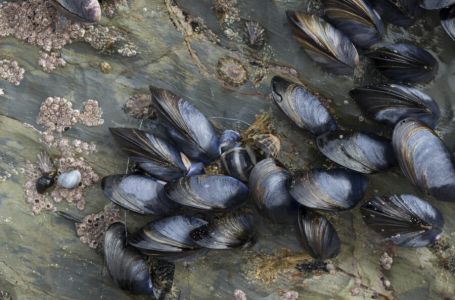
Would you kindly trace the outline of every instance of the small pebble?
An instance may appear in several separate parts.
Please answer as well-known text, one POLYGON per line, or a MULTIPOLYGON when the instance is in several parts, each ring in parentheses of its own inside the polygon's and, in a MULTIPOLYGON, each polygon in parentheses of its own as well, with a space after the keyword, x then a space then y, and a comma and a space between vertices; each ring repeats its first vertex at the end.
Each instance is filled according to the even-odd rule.
POLYGON ((104 61, 99 64, 99 65, 101 72, 105 74, 108 74, 112 72, 112 67, 108 62, 104 61))

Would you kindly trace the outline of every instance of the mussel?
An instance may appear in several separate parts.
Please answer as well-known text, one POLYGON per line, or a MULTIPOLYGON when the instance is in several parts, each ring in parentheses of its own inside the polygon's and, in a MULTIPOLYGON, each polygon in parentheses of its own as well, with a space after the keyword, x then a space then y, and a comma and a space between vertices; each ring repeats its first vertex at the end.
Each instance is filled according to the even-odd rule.
POLYGON ((251 196, 255 203, 257 208, 261 214, 273 221, 279 223, 294 223, 297 210, 297 204, 288 192, 287 184, 290 179, 290 173, 283 167, 277 164, 276 160, 269 158, 261 161, 254 167, 250 175, 249 182, 249 188, 251 192, 251 196))
POLYGON ((319 17, 318 16, 306 14, 302 12, 288 11, 286 13, 289 22, 293 28, 294 34, 306 52, 314 61, 318 63, 327 70, 340 75, 352 75, 359 61, 358 53, 355 47, 349 39, 340 31, 319 17))
POLYGON ((441 24, 446 33, 448 34, 451 39, 455 41, 455 5, 452 5, 452 6, 445 8, 440 11, 440 14, 441 24))
POLYGON ((168 214, 175 210, 176 205, 165 196, 163 184, 150 177, 136 174, 132 174, 128 175, 113 175, 107 176, 102 179, 101 186, 104 193, 111 201, 120 206, 131 211, 141 214, 164 215, 168 214))
POLYGON ((279 138, 275 135, 273 134, 256 134, 252 137, 254 144, 254 148, 259 154, 261 156, 265 158, 277 158, 281 149, 281 142, 279 138))
POLYGON ((165 187, 166 194, 169 199, 185 207, 206 211, 224 211, 233 209, 238 207, 245 203, 248 197, 248 188, 244 183, 237 179, 229 176, 217 175, 199 175, 190 177, 182 177, 177 181, 172 183, 168 183, 165 187))
POLYGON ((254 241, 255 236, 253 228, 253 220, 252 215, 243 213, 232 213, 215 219, 209 223, 193 230, 190 234, 191 237, 194 242, 201 247, 211 249, 217 249, 219 250, 250 246, 254 241))
POLYGON ((337 129, 337 125, 334 119, 330 114, 327 108, 323 105, 318 97, 313 94, 304 86, 293 82, 279 76, 273 77, 271 82, 273 99, 278 106, 288 118, 292 120, 298 127, 309 131, 316 136, 326 132, 337 129))
POLYGON ((428 10, 435 10, 445 8, 455 4, 455 0, 421 0, 421 7, 428 10))
POLYGON ((431 81, 436 76, 438 69, 438 62, 429 52, 421 48, 408 44, 392 44, 374 50, 366 55, 371 58, 380 72, 387 77, 398 82, 406 82, 410 83, 425 82, 431 81))
POLYGON ((424 123, 429 127, 434 128, 440 116, 440 110, 438 105, 431 97, 415 88, 398 84, 379 84, 377 85, 361 87, 355 89, 350 92, 351 96, 365 113, 370 118, 378 122, 393 126, 400 120, 410 117, 417 119, 424 123))
POLYGON ((332 224, 323 216, 313 211, 302 208, 299 209, 298 224, 301 242, 304 248, 312 257, 321 260, 329 259, 338 255, 341 247, 341 243, 337 233, 332 224))
POLYGON ((216 159, 219 155, 219 139, 210 121, 195 107, 189 102, 167 90, 156 88, 151 86, 150 88, 153 103, 162 121, 167 122, 168 132, 181 151, 187 155, 190 159, 206 163, 216 159))
POLYGON ((115 138, 121 147, 121 149, 127 153, 132 161, 136 163, 138 167, 152 176, 165 181, 171 181, 183 176, 191 169, 191 163, 186 156, 181 154, 173 143, 159 134, 153 134, 141 130, 130 128, 110 128, 111 133, 115 138))
POLYGON ((238 179, 247 182, 251 171, 256 163, 256 157, 253 151, 248 146, 242 147, 238 146, 230 149, 224 152, 221 156, 221 161, 224 169, 228 175, 238 179))
POLYGON ((351 209, 362 199, 366 191, 368 184, 368 178, 361 174, 349 170, 341 169, 324 170, 316 169, 310 171, 304 172, 292 179, 289 191, 292 197, 301 204, 306 207, 315 209, 331 211, 339 211, 351 209))
POLYGON ((442 140, 438 137, 434 131, 421 122, 413 119, 406 119, 399 122, 394 129, 392 143, 401 169, 404 175, 416 186, 426 193, 440 200, 447 201, 455 201, 455 163, 451 154, 447 149, 442 140))
POLYGON ((98 0, 51 0, 50 3, 61 13, 66 17, 70 19, 75 21, 88 23, 99 22, 101 18, 101 8, 98 0))
POLYGON ((369 48, 373 45, 379 42, 384 34, 384 27, 381 18, 378 14, 368 3, 363 0, 323 0, 325 18, 333 25, 351 39, 354 44, 362 48, 369 48))
POLYGON ((153 277, 151 267, 140 254, 137 250, 132 247, 127 245, 126 240, 126 234, 124 225, 120 223, 113 223, 105 233, 104 242, 104 252, 106 265, 109 273, 115 284, 121 288, 136 294, 142 294, 153 295, 156 299, 160 298, 161 292, 153 277))
POLYGON ((196 250, 200 248, 190 237, 190 232, 195 229, 207 224, 205 220, 195 217, 177 215, 153 221, 147 224, 138 231, 128 237, 128 243, 146 255, 155 256, 162 256, 163 258, 172 257, 176 257, 176 254, 181 254, 185 255, 185 252, 196 250))
POLYGON ((368 174, 385 170, 395 165, 396 161, 392 145, 389 139, 374 134, 363 132, 356 132, 337 131, 327 133, 318 137, 316 141, 319 150, 327 157, 340 165, 355 171, 368 174))
POLYGON ((411 247, 423 247, 428 245, 434 243, 441 233, 444 221, 440 212, 427 202, 422 200, 415 196, 411 195, 395 195, 388 197, 376 197, 365 203, 361 208, 361 213, 366 224, 375 231, 395 244, 400 246, 411 247))
POLYGON ((239 145, 241 138, 240 134, 236 131, 228 129, 228 130, 223 131, 223 132, 220 137, 220 143, 219 150, 220 154, 239 145))
POLYGON ((398 26, 406 27, 410 26, 415 23, 415 21, 423 15, 424 11, 419 4, 420 0, 376 0, 371 2, 374 8, 381 16, 384 21, 391 23, 398 26))
POLYGON ((38 169, 41 175, 37 180, 35 184, 36 189, 38 193, 43 194, 52 186, 55 182, 56 171, 53 163, 50 157, 47 152, 43 151, 37 155, 37 161, 38 169))

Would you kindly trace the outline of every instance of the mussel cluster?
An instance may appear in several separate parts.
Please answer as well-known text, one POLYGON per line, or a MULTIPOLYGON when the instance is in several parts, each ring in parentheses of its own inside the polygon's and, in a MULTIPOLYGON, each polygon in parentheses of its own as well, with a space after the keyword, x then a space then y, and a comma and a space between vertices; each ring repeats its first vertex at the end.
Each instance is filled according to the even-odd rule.
POLYGON ((296 38, 310 58, 327 70, 338 75, 352 75, 359 62, 359 53, 363 53, 372 60, 377 69, 386 77, 396 82, 406 83, 427 82, 435 78, 438 71, 438 62, 428 51, 410 44, 403 43, 384 45, 380 44, 385 31, 381 15, 388 22, 400 26, 406 27, 412 25, 417 17, 421 17, 425 10, 441 9, 441 22, 444 29, 453 40, 455 36, 455 8, 451 6, 453 1, 426 0, 422 1, 414 0, 378 0, 369 2, 365 0, 323 0, 323 15, 319 16, 297 11, 287 11, 287 17, 296 38))

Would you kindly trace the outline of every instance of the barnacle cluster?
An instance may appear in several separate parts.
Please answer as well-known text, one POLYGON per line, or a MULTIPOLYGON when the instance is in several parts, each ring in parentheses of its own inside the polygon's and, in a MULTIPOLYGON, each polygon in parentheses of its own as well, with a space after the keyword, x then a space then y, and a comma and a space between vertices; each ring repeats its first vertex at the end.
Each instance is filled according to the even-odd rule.
POLYGON ((219 20, 224 30, 224 34, 230 39, 235 39, 239 38, 239 35, 234 28, 236 23, 240 20, 240 11, 237 5, 237 0, 213 0, 213 8, 217 14, 219 20))
POLYGON ((382 256, 380 258, 380 263, 381 267, 385 270, 390 270, 392 268, 393 262, 393 258, 386 252, 384 252, 382 256))
POLYGON ((41 175, 38 164, 35 164, 29 161, 25 166, 25 175, 27 179, 24 185, 24 190, 27 201, 30 204, 33 214, 38 214, 44 211, 51 211, 55 209, 53 204, 49 198, 45 194, 41 194, 37 192, 36 186, 36 182, 41 175))
POLYGON ((129 7, 128 6, 128 1, 126 0, 113 0, 109 1, 102 1, 101 6, 102 6, 103 14, 108 17, 111 18, 115 16, 120 9, 129 7))
POLYGON ((127 101, 124 107, 125 112, 130 116, 134 118, 141 119, 148 118, 154 116, 155 112, 152 105, 152 98, 150 94, 137 94, 130 97, 127 101))
POLYGON ((22 80, 24 76, 25 70, 19 66, 18 62, 13 60, 3 59, 1 60, 0 61, 0 78, 9 82, 15 85, 19 85, 22 80))
POLYGON ((89 44, 94 48, 104 53, 111 54, 120 54, 121 56, 130 57, 137 55, 137 48, 126 36, 123 32, 114 27, 106 27, 102 26, 88 25, 86 28, 83 40, 89 44))
POLYGON ((225 57, 218 60, 217 71, 220 78, 228 84, 234 86, 239 86, 243 84, 247 81, 248 77, 247 71, 240 61, 234 58, 229 57, 225 57))
POLYGON ((97 249, 102 246, 102 242, 104 238, 104 234, 110 225, 120 220, 119 210, 113 204, 107 204, 103 210, 97 213, 87 215, 82 221, 81 223, 76 223, 76 232, 80 240, 83 244, 87 244, 91 248, 97 249))
POLYGON ((47 130, 52 131, 62 132, 70 128, 77 123, 80 114, 79 110, 74 110, 70 101, 64 98, 58 97, 48 97, 41 105, 39 114, 37 118, 37 123, 44 126, 47 130))
POLYGON ((85 125, 90 127, 103 125, 104 121, 102 118, 102 113, 103 113, 100 106, 99 105, 98 101, 90 99, 83 103, 83 107, 79 117, 80 122, 85 125))
POLYGON ((47 52, 41 51, 40 53, 40 57, 38 63, 42 68, 45 72, 50 72, 54 70, 59 67, 63 67, 66 65, 66 61, 61 57, 60 53, 56 52, 47 52))

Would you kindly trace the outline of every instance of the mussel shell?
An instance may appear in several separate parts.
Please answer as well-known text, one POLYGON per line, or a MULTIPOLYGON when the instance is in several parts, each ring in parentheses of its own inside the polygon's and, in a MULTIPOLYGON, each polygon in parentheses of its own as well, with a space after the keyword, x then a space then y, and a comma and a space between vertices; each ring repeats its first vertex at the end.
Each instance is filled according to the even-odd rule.
POLYGON ((302 244, 305 250, 314 258, 322 260, 333 258, 339 254, 341 246, 341 242, 335 229, 331 223, 323 216, 313 211, 302 208, 299 209, 298 224, 302 244))
POLYGON ((307 54, 316 62, 327 70, 340 75, 352 75, 359 61, 358 53, 355 47, 349 39, 340 31, 327 22, 317 16, 293 11, 287 11, 286 13, 289 22, 293 28, 294 34, 307 54))
POLYGON ((127 290, 132 293, 139 294, 147 294, 155 296, 158 300, 160 293, 155 284, 150 265, 149 266, 137 250, 132 247, 127 245, 126 240, 126 234, 124 225, 120 223, 113 223, 105 233, 104 242, 104 252, 106 265, 109 273, 115 284, 121 288, 127 290))
POLYGON ((323 170, 317 169, 311 171, 305 172, 294 178, 291 183, 289 191, 292 197, 301 204, 306 207, 323 210, 332 211, 339 211, 351 209, 362 199, 368 186, 368 178, 359 173, 344 169, 339 169, 323 170))
POLYGON ((451 39, 455 41, 455 5, 452 5, 452 6, 445 8, 440 11, 440 14, 441 24, 446 33, 448 34, 451 39))
POLYGON ((198 175, 190 177, 184 177, 173 183, 168 183, 165 187, 167 197, 176 203, 189 208, 206 211, 223 211, 235 209, 245 203, 248 197, 248 188, 244 183, 237 179, 229 176, 217 175, 198 175))
POLYGON ((261 161, 254 167, 250 175, 249 182, 249 187, 253 201, 254 201, 259 212, 264 216, 277 223, 295 223, 295 218, 297 211, 297 204, 288 192, 287 184, 290 179, 290 173, 284 168, 278 165, 274 159, 269 158, 261 161))
POLYGON ((221 156, 221 161, 224 169, 228 175, 245 182, 248 181, 249 176, 251 171, 256 163, 256 157, 253 151, 247 146, 245 147, 238 147, 232 148, 224 152, 221 156))
POLYGON ((310 131, 312 134, 317 135, 330 131, 335 130, 337 126, 335 121, 325 106, 321 103, 320 99, 309 91, 305 86, 290 81, 280 76, 273 77, 271 82, 272 90, 272 95, 275 102, 284 114, 300 128, 310 131))
POLYGON ((140 130, 131 128, 110 128, 111 133, 123 150, 129 155, 131 160, 137 164, 137 166, 152 176, 165 181, 171 181, 176 179, 185 175, 187 171, 185 164, 179 151, 173 143, 159 134, 154 134, 140 130))
POLYGON ((150 89, 152 96, 153 103, 159 114, 162 120, 168 124, 168 133, 176 143, 180 150, 187 155, 190 159, 207 163, 215 159, 219 156, 219 140, 214 128, 208 119, 195 107, 189 102, 181 98, 167 90, 156 88, 151 86, 150 89))
POLYGON ((200 248, 190 237, 190 232, 195 229, 207 224, 207 222, 199 218, 181 215, 177 215, 153 221, 147 224, 138 231, 128 237, 128 243, 145 254, 153 256, 165 256, 171 254, 175 254, 199 249, 200 248))
POLYGON ((323 0, 325 18, 339 30, 345 34, 356 45, 362 48, 369 48, 373 45, 379 42, 384 34, 384 26, 379 15, 369 4, 362 0, 323 0))
POLYGON ((368 53, 367 56, 371 58, 380 72, 387 77, 398 82, 408 82, 410 83, 425 82, 431 81, 436 75, 438 70, 438 62, 429 52, 421 48, 408 44, 394 44, 382 47, 368 53))
POLYGON ((260 156, 267 158, 277 158, 281 149, 281 142, 279 138, 275 135, 271 134, 257 134, 252 137, 254 144, 254 148, 259 152, 260 156))
POLYGON ((441 140, 434 131, 415 119, 406 119, 399 122, 394 129, 392 143, 401 169, 404 175, 416 186, 426 193, 444 201, 455 201, 455 164, 452 155, 441 140))
POLYGON ((444 223, 442 215, 439 211, 427 202, 420 199, 412 195, 394 195, 389 197, 375 197, 361 206, 361 210, 365 223, 371 228, 378 233, 392 241, 396 245, 408 247, 423 247, 433 243, 440 235, 444 223))
POLYGON ((235 147, 238 145, 241 139, 240 133, 236 131, 228 129, 230 130, 224 130, 220 137, 220 152, 221 154, 226 151, 235 147))
POLYGON ((98 0, 52 0, 51 3, 61 12, 67 17, 74 20, 84 22, 90 23, 95 22, 99 22, 101 18, 101 8, 98 0))
POLYGON ((421 7, 428 10, 435 10, 445 8, 455 4, 455 0, 422 0, 421 3, 421 7))
POLYGON ((255 235, 253 228, 253 218, 251 214, 233 213, 217 218, 210 223, 193 230, 190 235, 194 242, 201 247, 211 249, 217 249, 219 250, 250 246, 253 243, 255 235))
POLYGON ((49 188, 54 184, 55 180, 54 176, 48 175, 43 175, 37 179, 35 186, 38 193, 40 194, 44 194, 48 188, 49 188))
POLYGON ((164 215, 168 214, 175 210, 176 206, 175 203, 166 198, 164 191, 164 185, 150 177, 141 175, 132 174, 130 175, 113 175, 107 176, 102 179, 101 186, 104 193, 111 201, 120 206, 131 211, 141 214, 164 215))
POLYGON ((433 129, 440 116, 440 110, 438 105, 431 97, 415 88, 403 85, 395 84, 379 84, 377 85, 361 87, 355 89, 350 92, 351 96, 365 113, 370 118, 378 122, 393 126, 399 121, 406 118, 411 117, 419 120, 433 129))
POLYGON ((406 27, 410 26, 415 23, 417 19, 423 16, 424 11, 419 4, 419 0, 400 0, 396 1, 392 0, 376 0, 371 2, 374 8, 381 16, 384 21, 391 23, 398 26, 406 27))
POLYGON ((368 174, 385 170, 397 164, 392 145, 389 139, 370 133, 357 132, 351 133, 343 131, 335 131, 319 136, 316 141, 319 150, 328 158, 342 166, 355 171, 368 174))

